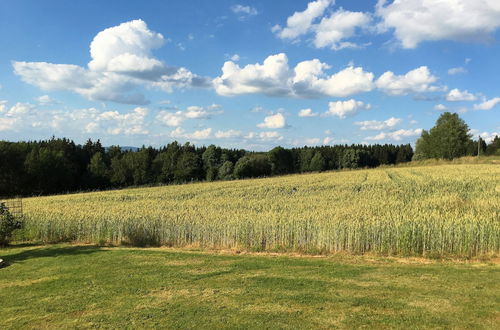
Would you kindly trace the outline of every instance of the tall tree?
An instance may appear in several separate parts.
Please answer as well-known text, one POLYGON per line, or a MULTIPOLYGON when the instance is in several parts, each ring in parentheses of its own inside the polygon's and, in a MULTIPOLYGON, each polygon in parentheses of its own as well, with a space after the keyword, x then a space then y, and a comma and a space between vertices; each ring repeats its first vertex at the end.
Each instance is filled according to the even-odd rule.
POLYGON ((429 132, 423 131, 421 136, 417 142, 416 146, 415 157, 417 159, 437 158, 452 159, 458 157, 465 156, 467 153, 467 147, 471 139, 471 135, 468 133, 469 129, 466 123, 455 113, 444 112, 438 119, 434 127, 429 132))

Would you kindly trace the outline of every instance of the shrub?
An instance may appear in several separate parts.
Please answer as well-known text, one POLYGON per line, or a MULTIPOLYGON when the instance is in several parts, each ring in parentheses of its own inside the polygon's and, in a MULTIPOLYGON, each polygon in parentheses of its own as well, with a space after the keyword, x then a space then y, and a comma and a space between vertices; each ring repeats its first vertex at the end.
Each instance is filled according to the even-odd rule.
POLYGON ((22 227, 22 222, 14 217, 9 211, 5 204, 6 203, 0 203, 0 246, 6 246, 9 242, 13 231, 22 227))

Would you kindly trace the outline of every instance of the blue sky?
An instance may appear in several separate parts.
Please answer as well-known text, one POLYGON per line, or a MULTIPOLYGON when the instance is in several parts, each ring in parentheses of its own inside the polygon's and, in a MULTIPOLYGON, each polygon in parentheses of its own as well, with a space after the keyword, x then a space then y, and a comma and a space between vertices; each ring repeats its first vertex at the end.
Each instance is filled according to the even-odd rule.
POLYGON ((100 139, 105 144, 162 146, 174 140, 266 151, 279 144, 286 147, 344 143, 414 143, 423 129, 429 129, 443 111, 457 112, 468 123, 472 133, 488 140, 500 132, 500 45, 500 5, 497 0, 446 0, 364 1, 319 0, 313 1, 75 1, 51 0, 45 1, 1 0, 0 6, 0 139, 14 141, 66 136, 82 144, 87 138, 100 139))

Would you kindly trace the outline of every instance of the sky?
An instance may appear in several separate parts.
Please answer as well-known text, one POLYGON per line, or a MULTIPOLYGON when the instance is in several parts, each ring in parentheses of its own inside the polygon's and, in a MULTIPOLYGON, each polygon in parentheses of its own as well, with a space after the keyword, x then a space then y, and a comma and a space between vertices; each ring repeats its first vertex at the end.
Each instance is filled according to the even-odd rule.
POLYGON ((457 112, 468 124, 472 134, 489 141, 500 131, 500 2, 496 0, 318 0, 314 1, 288 0, 236 0, 132 1, 0 0, 0 140, 15 141, 67 137, 78 143, 100 139, 103 145, 152 146, 159 147, 175 141, 253 150, 268 150, 275 146, 293 147, 336 144, 415 143, 423 129, 429 130, 443 111, 457 112))

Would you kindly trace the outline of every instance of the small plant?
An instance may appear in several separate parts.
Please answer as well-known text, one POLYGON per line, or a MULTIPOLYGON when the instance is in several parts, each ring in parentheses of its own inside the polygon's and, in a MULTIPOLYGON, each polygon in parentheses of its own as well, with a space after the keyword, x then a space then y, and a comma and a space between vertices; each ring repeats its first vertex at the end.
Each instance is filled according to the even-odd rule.
POLYGON ((22 227, 22 222, 14 217, 9 211, 9 210, 4 203, 0 203, 0 246, 6 246, 9 242, 13 231, 22 227))

